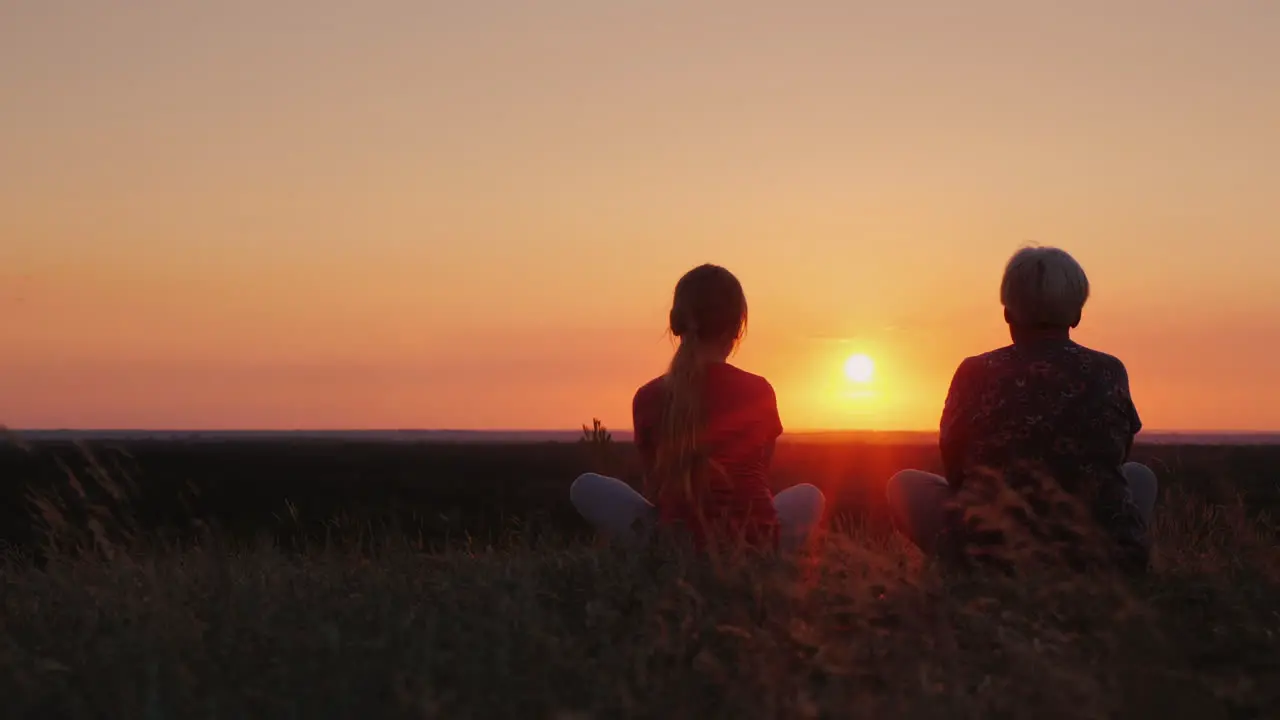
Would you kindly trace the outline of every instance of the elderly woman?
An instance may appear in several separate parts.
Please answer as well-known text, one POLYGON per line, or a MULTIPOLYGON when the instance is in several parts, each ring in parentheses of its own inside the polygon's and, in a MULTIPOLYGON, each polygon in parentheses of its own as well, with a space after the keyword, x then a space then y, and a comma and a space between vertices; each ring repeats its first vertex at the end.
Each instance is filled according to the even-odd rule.
MULTIPOLYGON (((1021 514, 1036 513, 1042 521, 1053 522, 1053 513, 1068 514, 1067 506, 1050 498, 1033 499, 1046 483, 1079 501, 1076 506, 1098 523, 1108 553, 1123 564, 1145 569, 1149 553, 1149 534, 1158 486, 1152 470, 1127 460, 1141 422, 1131 398, 1126 369, 1117 358, 1080 346, 1071 340, 1070 331, 1078 326, 1090 289, 1084 270, 1067 252, 1056 248, 1030 247, 1018 251, 1006 265, 1000 295, 1013 344, 963 361, 953 377, 940 422, 940 446, 946 478, 912 469, 898 473, 887 484, 888 501, 898 527, 926 552, 950 555, 960 546, 982 545, 984 533, 975 531, 972 520, 999 492, 963 492, 965 485, 1009 488, 1022 500, 1021 514)), ((1000 534, 985 533, 986 543, 1001 544, 1000 534)))

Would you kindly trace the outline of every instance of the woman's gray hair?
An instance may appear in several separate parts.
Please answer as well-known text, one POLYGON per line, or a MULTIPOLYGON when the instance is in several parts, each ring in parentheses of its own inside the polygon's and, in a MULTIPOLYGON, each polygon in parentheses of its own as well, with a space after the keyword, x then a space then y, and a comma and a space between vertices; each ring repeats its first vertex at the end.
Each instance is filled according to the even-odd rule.
POLYGON ((1083 268, 1070 254, 1058 248, 1050 247, 1027 247, 1016 252, 1008 262, 1002 279, 1000 296, 1010 322, 1016 325, 1065 328, 1077 326, 1090 291, 1089 282, 1083 268))

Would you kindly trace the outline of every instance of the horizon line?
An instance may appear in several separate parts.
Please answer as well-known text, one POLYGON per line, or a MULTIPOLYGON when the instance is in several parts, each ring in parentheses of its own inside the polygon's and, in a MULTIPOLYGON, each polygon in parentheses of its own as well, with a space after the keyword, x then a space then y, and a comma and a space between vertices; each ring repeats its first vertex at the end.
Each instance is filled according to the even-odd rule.
MULTIPOLYGON (((143 427, 34 427, 22 428, 0 425, 0 433, 70 433, 89 434, 93 433, 114 434, 130 433, 203 434, 291 433, 295 434, 314 433, 326 434, 349 433, 522 434, 581 433, 583 426, 559 428, 444 428, 384 427, 363 428, 353 427, 293 427, 289 428, 229 427, 200 428, 196 427, 153 428, 143 427)), ((857 433, 872 434, 938 434, 938 429, 811 428, 799 428, 792 430, 784 430, 782 435, 847 434, 857 433)), ((1199 428, 1188 429, 1144 428, 1137 435, 1150 434, 1173 435, 1181 434, 1212 435, 1280 435, 1280 429, 1221 429, 1199 428)), ((605 431, 634 434, 634 427, 612 428, 605 425, 605 431)))

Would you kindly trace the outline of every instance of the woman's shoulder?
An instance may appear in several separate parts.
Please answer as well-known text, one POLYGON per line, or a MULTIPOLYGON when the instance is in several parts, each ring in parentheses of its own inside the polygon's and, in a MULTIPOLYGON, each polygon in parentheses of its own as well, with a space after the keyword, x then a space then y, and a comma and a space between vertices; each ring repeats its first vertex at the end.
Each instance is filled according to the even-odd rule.
POLYGON ((1013 363, 1017 361, 1019 357, 1016 346, 1012 345, 1006 345, 988 351, 966 357, 958 364, 956 372, 960 374, 979 372, 987 368, 996 367, 1013 363))
POLYGON ((1013 365, 1016 361, 1016 354, 1013 346, 1005 346, 982 353, 965 357, 957 366, 953 374, 953 384, 962 385, 970 385, 993 373, 999 373, 1001 369, 1013 365))
POLYGON ((1075 352, 1081 356, 1088 359, 1088 365, 1104 375, 1110 376, 1127 377, 1127 370, 1123 362, 1117 357, 1108 353, 1077 344, 1074 348, 1075 352))

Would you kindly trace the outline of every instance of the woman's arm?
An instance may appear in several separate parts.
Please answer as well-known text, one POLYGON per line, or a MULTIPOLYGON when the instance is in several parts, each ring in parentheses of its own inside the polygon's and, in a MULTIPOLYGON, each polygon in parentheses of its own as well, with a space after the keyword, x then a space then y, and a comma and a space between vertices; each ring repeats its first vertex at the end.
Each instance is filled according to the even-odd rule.
POLYGON ((1120 364, 1115 390, 1116 398, 1119 404, 1121 412, 1128 426, 1126 434, 1122 463, 1128 461, 1137 434, 1142 428, 1142 423, 1135 405, 1132 399, 1127 371, 1123 364, 1120 364))
POLYGON ((970 401, 973 367, 971 360, 967 359, 956 369, 945 400, 940 426, 939 444, 946 478, 955 490, 963 483, 962 464, 969 440, 969 426, 967 421, 968 407, 970 401))

